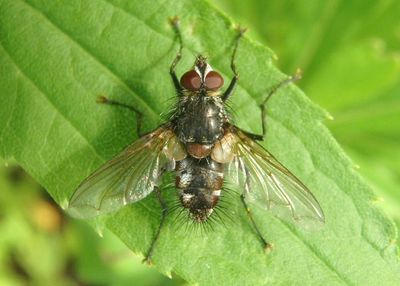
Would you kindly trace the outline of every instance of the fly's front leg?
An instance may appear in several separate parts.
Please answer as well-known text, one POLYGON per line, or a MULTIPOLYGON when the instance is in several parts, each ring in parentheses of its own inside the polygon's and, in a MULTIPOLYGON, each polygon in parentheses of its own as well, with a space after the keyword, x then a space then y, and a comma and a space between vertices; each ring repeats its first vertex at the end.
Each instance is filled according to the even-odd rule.
POLYGON ((97 99, 97 103, 106 104, 113 106, 117 106, 119 107, 126 108, 134 112, 136 116, 136 131, 139 137, 140 137, 143 135, 141 131, 142 124, 143 118, 143 113, 141 112, 133 106, 118 102, 118 101, 108 99, 107 97, 103 96, 99 96, 97 99))
POLYGON ((155 246, 159 238, 161 230, 164 224, 166 216, 167 216, 168 212, 168 207, 162 196, 160 189, 156 186, 155 187, 155 191, 160 204, 162 209, 162 214, 160 223, 157 231, 156 234, 153 239, 151 245, 147 254, 143 261, 147 263, 147 264, 151 264, 153 252, 154 252, 155 246))
POLYGON ((235 89, 239 75, 236 69, 236 61, 235 63, 237 50, 240 40, 245 32, 247 30, 244 28, 238 27, 238 33, 235 39, 233 52, 231 58, 231 69, 234 75, 227 89, 222 96, 222 100, 225 101, 232 95, 235 89))
POLYGON ((175 72, 175 68, 182 56, 183 43, 182 36, 179 25, 179 18, 176 16, 172 18, 171 17, 169 21, 175 33, 179 43, 179 49, 177 54, 170 67, 170 74, 175 88, 177 93, 182 96, 182 88, 178 79, 175 72))
POLYGON ((268 243, 261 233, 261 232, 254 219, 251 210, 246 202, 245 194, 250 192, 250 183, 249 178, 250 180, 250 175, 247 169, 245 169, 246 177, 245 190, 240 196, 242 204, 251 223, 257 234, 257 235, 262 243, 264 251, 267 253, 272 250, 272 244, 268 243))

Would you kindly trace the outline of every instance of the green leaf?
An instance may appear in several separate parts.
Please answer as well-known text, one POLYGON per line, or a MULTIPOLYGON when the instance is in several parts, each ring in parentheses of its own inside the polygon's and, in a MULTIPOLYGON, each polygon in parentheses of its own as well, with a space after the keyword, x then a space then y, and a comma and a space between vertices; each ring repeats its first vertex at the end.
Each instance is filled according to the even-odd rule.
POLYGON ((398 40, 400 1, 311 1, 306 4, 292 1, 267 2, 259 0, 237 1, 214 0, 238 17, 249 23, 251 29, 256 36, 278 51, 280 60, 277 62, 284 70, 291 71, 298 66, 304 70, 303 79, 299 84, 309 96, 333 115, 334 120, 328 122, 328 126, 340 143, 350 152, 351 156, 360 167, 360 172, 373 185, 374 189, 384 200, 381 205, 396 221, 400 223, 400 193, 398 189, 400 182, 400 149, 398 145, 400 138, 400 96, 400 65, 399 56, 400 44, 398 40))
POLYGON ((400 195, 398 189, 400 174, 400 151, 397 147, 400 137, 400 127, 398 123, 400 119, 400 99, 398 95, 400 91, 400 61, 383 47, 382 41, 377 39, 364 41, 338 49, 334 55, 326 59, 326 66, 321 69, 314 81, 308 85, 310 93, 320 92, 326 96, 320 100, 324 106, 328 107, 335 120, 329 123, 329 127, 338 139, 350 153, 354 159, 361 167, 360 172, 374 185, 374 189, 385 199, 383 205, 391 216, 399 220, 400 195), (345 71, 349 66, 353 67, 351 77, 347 76, 345 71), (333 85, 331 78, 336 78, 333 85))
MULTIPOLYGON (((186 47, 183 59, 178 68, 179 75, 191 66, 195 55, 200 52, 208 54, 212 66, 230 78, 229 59, 235 32, 231 23, 206 2, 189 0, 155 5, 153 1, 104 0, 88 1, 0 0, 0 94, 3 99, 0 108, 0 145, 2 157, 13 157, 42 184, 59 204, 65 203, 81 180, 135 139, 134 116, 125 111, 97 105, 94 99, 101 94, 134 105, 147 114, 145 127, 150 130, 160 122, 158 114, 168 111, 174 92, 167 70, 177 50, 167 18, 180 14, 186 47)), ((375 197, 323 124, 327 115, 294 86, 289 86, 277 94, 270 102, 266 146, 314 192, 326 214, 327 224, 320 232, 310 233, 285 223, 257 209, 254 214, 263 234, 275 245, 271 254, 264 254, 243 210, 233 201, 231 210, 234 223, 227 222, 227 228, 219 224, 207 233, 197 233, 178 226, 173 217, 168 217, 154 255, 155 266, 163 273, 175 272, 189 282, 201 285, 332 285, 341 284, 364 285, 398 285, 400 281, 400 267, 396 251, 396 230, 393 224, 374 204, 375 197)), ((233 100, 238 125, 252 132, 260 132, 260 113, 257 107, 267 89, 285 77, 273 65, 273 53, 264 47, 245 38, 239 48, 237 65, 241 75, 239 85, 233 100)), ((106 226, 136 253, 146 252, 158 226, 161 212, 153 195, 102 219, 106 226)))

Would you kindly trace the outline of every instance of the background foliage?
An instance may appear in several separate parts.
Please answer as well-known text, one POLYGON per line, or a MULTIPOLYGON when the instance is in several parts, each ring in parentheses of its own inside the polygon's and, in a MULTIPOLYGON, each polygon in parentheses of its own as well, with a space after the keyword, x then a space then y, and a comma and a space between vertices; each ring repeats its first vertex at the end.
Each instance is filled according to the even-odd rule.
MULTIPOLYGON (((3 14, 0 21, 1 96, 5 96, 17 86, 21 93, 32 91, 32 83, 40 82, 39 90, 33 88, 33 93, 50 91, 56 95, 43 105, 37 98, 28 100, 21 97, 8 97, 0 115, 9 119, 15 105, 22 106, 21 115, 28 112, 36 126, 28 125, 22 119, 18 122, 4 122, 9 126, 19 126, 19 130, 7 130, 8 139, 0 135, 0 148, 7 158, 10 153, 7 140, 14 140, 15 148, 19 145, 18 138, 31 138, 45 136, 47 144, 31 142, 32 151, 24 150, 19 154, 20 158, 31 156, 29 163, 22 164, 32 175, 48 185, 50 193, 61 202, 85 174, 72 176, 64 168, 81 164, 79 168, 87 173, 106 158, 110 157, 135 137, 130 131, 134 123, 130 114, 117 111, 99 111, 98 107, 93 107, 92 111, 101 114, 90 119, 84 111, 89 106, 93 106, 94 93, 103 92, 125 100, 127 92, 133 102, 153 104, 169 83, 162 66, 166 68, 175 50, 171 40, 146 33, 137 27, 147 24, 171 38, 165 18, 179 10, 188 26, 185 31, 190 38, 200 34, 202 39, 187 39, 192 50, 218 51, 215 61, 218 68, 228 75, 229 69, 224 62, 231 34, 218 34, 224 23, 208 6, 196 1, 194 5, 184 4, 178 7, 163 7, 162 16, 153 16, 160 12, 158 5, 147 3, 125 5, 126 1, 110 1, 112 8, 105 2, 72 1, 62 9, 57 9, 62 2, 30 1, 2 1, 0 5, 3 14), (69 160, 57 166, 58 158, 64 158, 67 151, 50 149, 70 126, 84 129, 91 143, 82 149, 72 148, 69 160), (58 55, 60 69, 51 69, 48 74, 45 66, 36 67, 41 56, 32 52, 52 46, 47 61, 58 55), (34 27, 24 24, 16 25, 20 47, 10 50, 15 35, 7 34, 14 19, 9 15, 18 15, 34 27), (24 60, 20 71, 10 73, 6 64, 11 56, 24 60), (53 158, 46 176, 34 169, 36 165, 43 162, 43 156, 53 158), (170 48, 142 60, 144 50, 158 45, 170 48), (126 18, 114 16, 116 7, 134 13, 148 12, 144 15, 126 18), (190 31, 190 23, 200 15, 204 17, 205 23, 202 30, 190 31), (28 72, 32 82, 20 81, 16 86, 11 77, 28 72), (126 76, 126 82, 102 72, 101 62, 110 72, 126 76), (62 79, 62 67, 66 67, 74 82, 62 79), (63 84, 54 91, 48 83, 55 80, 63 84), (112 52, 106 52, 110 40, 118 44, 112 52), (94 58, 89 60, 81 50, 76 48, 74 42, 94 58), (91 64, 88 71, 86 63, 97 59, 101 65, 91 64), (214 40, 219 37, 225 41, 217 47, 214 40), (92 26, 99 17, 105 25, 92 26), (131 25, 125 29, 119 29, 127 20, 131 25), (67 100, 72 93, 80 94, 73 100, 67 100), (29 33, 37 36, 37 42, 30 40, 29 33), (216 27, 212 34, 206 31, 210 26, 216 27), (42 112, 50 116, 40 122, 42 112), (80 162, 85 155, 93 159, 80 162), (79 10, 74 10, 78 2, 81 6, 79 10), (61 32, 70 37, 58 37, 61 32), (89 42, 105 38, 104 42, 89 42), (131 59, 133 68, 126 62, 131 59), (63 124, 66 118, 71 124, 63 124), (154 73, 154 67, 161 70, 154 73)), ((273 48, 280 58, 276 63, 284 72, 291 74, 298 66, 304 70, 304 79, 299 84, 311 98, 330 112, 334 120, 325 122, 360 167, 360 171, 386 201, 378 203, 396 219, 400 218, 399 171, 399 100, 400 78, 398 50, 400 41, 399 8, 397 1, 377 1, 371 4, 364 1, 310 1, 306 4, 289 1, 219 1, 215 3, 238 22, 247 24, 250 28, 250 36, 273 48)), ((7 285, 23 285, 29 281, 37 285, 50 285, 54 280, 69 286, 85 283, 92 285, 107 284, 128 285, 135 280, 140 285, 184 284, 178 277, 171 281, 140 264, 140 260, 109 234, 100 239, 82 224, 64 217, 34 182, 15 167, 1 168, 1 197, 0 283, 7 285)), ((308 267, 308 282, 328 281, 332 284, 351 284, 361 280, 367 269, 340 270, 343 257, 339 256, 338 262, 329 265, 337 275, 323 274, 305 255, 296 261, 300 270, 308 267)), ((364 233, 374 236, 374 246, 381 251, 380 256, 396 269, 397 261, 393 261, 392 248, 387 246, 387 236, 372 232, 381 229, 372 227, 364 233)), ((296 157, 279 147, 280 127, 272 122, 271 132, 277 136, 268 143, 296 169, 302 171, 306 169, 293 162, 296 157)), ((247 71, 250 80, 252 67, 259 73, 258 64, 249 59, 242 58, 240 64, 245 83, 247 71)), ((148 126, 153 126, 157 120, 157 115, 168 102, 161 102, 160 107, 150 106, 148 126)), ((285 112, 291 103, 279 98, 271 113, 279 119, 278 112, 285 112)), ((271 274, 275 281, 295 281, 289 274, 271 274)), ((389 222, 382 216, 376 224, 386 223, 385 230, 391 237, 395 236, 389 222)), ((379 264, 380 258, 371 255, 371 266, 391 272, 379 264)), ((277 80, 281 75, 269 66, 265 69, 271 72, 269 81, 277 80)), ((86 139, 72 136, 67 144, 77 146, 86 139)), ((257 131, 255 116, 242 124, 257 131)), ((246 229, 251 248, 258 249, 250 230, 246 229)), ((301 96, 297 99, 304 104, 305 112, 315 112, 301 96)), ((258 86, 245 88, 259 91, 267 86, 258 81, 258 86)), ((275 226, 276 235, 287 237, 288 233, 275 226)), ((244 117, 252 108, 237 111, 239 119, 244 117)), ((130 234, 118 233, 129 246, 130 234)), ((148 218, 155 226, 157 222, 157 211, 148 218)), ((234 266, 223 269, 226 275, 234 274, 234 266)), ((192 61, 188 53, 187 60, 181 67, 183 71, 192 61)), ((294 268, 289 262, 281 261, 287 270, 294 268)), ((153 233, 144 228, 147 241, 153 233)), ((167 257, 160 260, 160 264, 169 265, 167 257)), ((180 272, 186 278, 192 277, 191 273, 180 272)), ((387 285, 394 284, 394 280, 385 280, 387 285)), ((310 248, 319 248, 311 241, 310 248)), ((274 221, 268 223, 274 230, 274 221)), ((119 220, 128 214, 121 213, 119 220)), ((353 248, 357 257, 359 249, 353 248)), ((146 242, 136 241, 139 246, 146 242)))

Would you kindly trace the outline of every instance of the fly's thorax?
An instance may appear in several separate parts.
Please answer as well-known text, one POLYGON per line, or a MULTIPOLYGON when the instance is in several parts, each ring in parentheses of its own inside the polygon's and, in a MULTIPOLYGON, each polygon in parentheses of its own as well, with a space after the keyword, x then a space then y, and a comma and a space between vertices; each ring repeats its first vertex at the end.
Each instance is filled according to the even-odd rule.
POLYGON ((182 143, 187 144, 191 143, 205 145, 205 148, 198 145, 188 145, 188 148, 194 152, 187 152, 192 153, 194 157, 203 158, 210 154, 205 151, 199 149, 210 149, 214 143, 222 137, 224 132, 223 128, 224 124, 229 120, 222 99, 218 96, 210 96, 205 93, 204 94, 200 94, 185 96, 181 97, 173 120, 175 132, 182 143))

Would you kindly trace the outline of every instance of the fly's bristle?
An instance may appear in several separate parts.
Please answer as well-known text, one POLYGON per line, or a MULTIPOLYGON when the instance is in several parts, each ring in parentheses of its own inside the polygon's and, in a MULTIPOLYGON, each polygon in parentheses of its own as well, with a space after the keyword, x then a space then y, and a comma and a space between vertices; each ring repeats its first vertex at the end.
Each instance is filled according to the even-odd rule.
POLYGON ((241 193, 234 189, 232 189, 228 187, 224 186, 224 194, 225 196, 234 197, 238 197, 242 194, 241 193))
POLYGON ((183 231, 198 234, 205 234, 210 231, 214 231, 217 225, 221 225, 227 228, 226 219, 233 222, 233 220, 227 212, 225 207, 221 206, 215 207, 210 215, 205 219, 194 219, 193 216, 188 209, 185 208, 180 205, 176 205, 170 208, 170 213, 174 213, 173 220, 173 225, 179 229, 185 228, 183 231))
POLYGON ((165 106, 169 106, 169 109, 164 112, 161 113, 160 116, 164 121, 168 121, 175 117, 176 113, 177 113, 178 103, 176 97, 170 97, 165 100, 164 101, 165 106))
POLYGON ((236 104, 229 98, 228 100, 224 102, 224 106, 226 111, 226 113, 228 117, 230 122, 233 123, 236 121, 233 119, 238 117, 237 108, 235 106, 236 104))

